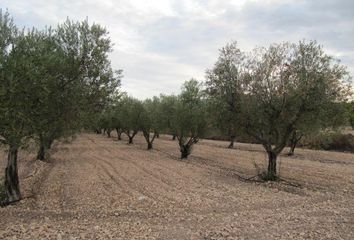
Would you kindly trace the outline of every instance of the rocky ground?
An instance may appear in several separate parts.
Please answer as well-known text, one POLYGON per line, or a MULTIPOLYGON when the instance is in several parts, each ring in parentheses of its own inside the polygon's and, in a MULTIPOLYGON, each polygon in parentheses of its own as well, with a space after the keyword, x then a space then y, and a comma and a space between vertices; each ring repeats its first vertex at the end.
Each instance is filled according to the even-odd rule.
POLYGON ((21 184, 24 200, 14 205, 0 209, 0 239, 7 239, 349 239, 354 239, 354 154, 299 149, 293 158, 282 154, 279 159, 280 174, 283 180, 276 183, 264 183, 241 180, 256 175, 256 168, 264 168, 266 156, 260 145, 237 144, 234 149, 227 149, 228 142, 204 140, 197 144, 188 160, 180 161, 177 143, 170 140, 170 136, 162 136, 155 141, 154 150, 150 151, 145 150, 146 145, 142 136, 137 136, 133 145, 127 145, 125 140, 117 142, 115 138, 108 138, 102 135, 81 134, 71 143, 56 143, 52 151, 50 163, 34 161, 34 154, 22 151, 20 155, 20 166, 21 184))

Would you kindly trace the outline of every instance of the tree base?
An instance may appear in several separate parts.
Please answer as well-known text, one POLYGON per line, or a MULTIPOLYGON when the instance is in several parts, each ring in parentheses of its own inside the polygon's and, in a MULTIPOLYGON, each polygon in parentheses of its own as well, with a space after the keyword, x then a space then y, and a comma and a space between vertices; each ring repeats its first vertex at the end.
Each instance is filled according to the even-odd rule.
POLYGON ((152 143, 148 143, 147 150, 152 150, 153 148, 152 143))
POLYGON ((259 177, 264 181, 276 181, 280 178, 275 174, 270 173, 266 172, 262 172, 264 173, 259 174, 259 177))
POLYGON ((6 200, 0 201, 0 207, 6 207, 10 205, 14 204, 20 201, 22 199, 19 199, 11 201, 6 200))
POLYGON ((181 159, 187 159, 190 154, 188 153, 190 152, 182 151, 181 152, 181 159))

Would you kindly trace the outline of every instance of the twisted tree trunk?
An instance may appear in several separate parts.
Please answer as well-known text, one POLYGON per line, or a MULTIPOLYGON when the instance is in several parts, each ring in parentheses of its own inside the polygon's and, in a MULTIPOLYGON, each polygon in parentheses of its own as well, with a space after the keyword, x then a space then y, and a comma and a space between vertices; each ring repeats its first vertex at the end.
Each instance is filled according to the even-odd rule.
POLYGON ((137 132, 135 129, 131 134, 130 131, 125 131, 126 135, 127 135, 129 140, 128 139, 128 144, 132 144, 133 143, 133 139, 137 133, 137 132))
POLYGON ((234 144, 236 137, 235 135, 231 135, 230 138, 230 143, 228 147, 229 148, 233 148, 234 146, 234 144))
POLYGON ((45 151, 46 153, 45 149, 45 145, 41 142, 40 141, 39 151, 38 149, 37 158, 39 160, 44 161, 45 157, 45 151))
POLYGON ((118 141, 123 139, 121 137, 122 131, 117 128, 116 129, 117 135, 117 139, 118 141))
POLYGON ((276 180, 277 176, 276 164, 277 159, 277 155, 272 151, 269 151, 267 152, 268 156, 268 166, 267 179, 270 180, 276 180))
POLYGON ((149 150, 153 149, 153 142, 157 136, 158 135, 155 131, 152 137, 151 139, 150 136, 150 132, 146 131, 143 131, 143 134, 145 139, 147 143, 147 149, 149 150))
POLYGON ((18 147, 15 145, 10 145, 10 148, 8 154, 8 158, 7 165, 5 171, 5 191, 6 199, 4 204, 6 205, 20 200, 21 198, 18 173, 17 161, 18 151, 18 147))
POLYGON ((182 145, 180 148, 181 155, 181 159, 187 159, 190 154, 190 147, 186 145, 182 145))
POLYGON ((39 134, 39 149, 37 155, 37 159, 43 161, 45 160, 46 156, 47 150, 51 149, 52 144, 54 141, 55 140, 51 137, 46 137, 46 136, 41 134, 40 136, 39 134))
POLYGON ((46 147, 47 144, 45 143, 45 139, 43 135, 41 133, 39 136, 39 149, 37 155, 37 159, 43 161, 45 159, 46 147))
POLYGON ((288 156, 292 156, 294 155, 294 151, 299 141, 302 139, 303 136, 304 135, 295 131, 294 132, 290 140, 290 149, 288 153, 288 156))
POLYGON ((186 144, 185 140, 184 142, 182 137, 177 136, 179 144, 181 155, 181 159, 186 159, 191 153, 193 145, 199 141, 199 139, 195 137, 190 137, 186 144))

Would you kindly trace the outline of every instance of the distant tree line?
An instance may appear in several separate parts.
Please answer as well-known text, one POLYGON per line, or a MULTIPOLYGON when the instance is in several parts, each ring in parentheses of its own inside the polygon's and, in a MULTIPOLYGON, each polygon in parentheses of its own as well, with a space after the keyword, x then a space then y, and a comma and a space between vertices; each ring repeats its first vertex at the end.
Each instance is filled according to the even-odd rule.
POLYGON ((4 205, 17 201, 21 198, 17 165, 18 150, 30 139, 37 141, 39 146, 37 158, 45 161, 47 149, 50 149, 54 140, 71 135, 95 123, 100 115, 100 111, 110 100, 111 96, 115 95, 120 85, 121 71, 113 71, 107 54, 113 49, 106 29, 97 24, 89 24, 87 20, 80 22, 76 22, 68 20, 54 28, 48 27, 43 30, 33 29, 19 29, 14 23, 8 12, 0 11, 0 142, 8 147, 8 154, 4 185, 6 197, 4 205))

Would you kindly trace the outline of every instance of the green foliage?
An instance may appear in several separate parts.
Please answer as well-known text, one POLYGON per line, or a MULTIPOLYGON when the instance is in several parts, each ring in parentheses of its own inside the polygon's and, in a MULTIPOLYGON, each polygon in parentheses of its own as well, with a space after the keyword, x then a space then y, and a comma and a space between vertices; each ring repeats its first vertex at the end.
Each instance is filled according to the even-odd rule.
POLYGON ((89 25, 88 21, 74 22, 68 20, 54 29, 50 28, 40 31, 35 29, 19 32, 14 25, 8 14, 1 14, 0 24, 2 33, 1 44, 2 53, 0 67, 1 75, 0 98, 0 134, 9 143, 20 145, 23 137, 36 136, 42 148, 50 148, 51 143, 56 139, 69 136, 83 128, 92 125, 97 116, 120 86, 121 70, 114 72, 111 68, 107 54, 111 51, 111 44, 106 30, 97 24, 89 25))
POLYGON ((353 101, 347 104, 347 110, 349 121, 350 124, 353 130, 354 130, 354 101, 353 101))
POLYGON ((250 66, 251 70, 250 74, 246 77, 249 93, 245 96, 243 106, 244 124, 247 128, 249 133, 260 140, 267 148, 271 149, 271 143, 275 143, 275 152, 278 154, 283 148, 290 134, 296 126, 302 122, 308 127, 312 127, 315 125, 321 125, 317 120, 319 116, 328 113, 334 101, 342 100, 345 94, 342 83, 346 75, 345 69, 341 66, 334 62, 332 58, 325 54, 320 46, 314 42, 301 42, 297 45, 287 44, 273 45, 267 49, 259 49, 255 53, 254 61, 250 66))
MULTIPOLYGON (((300 42, 296 44, 285 43, 281 44, 274 44, 267 48, 258 48, 246 55, 237 48, 235 43, 230 44, 221 50, 219 59, 212 70, 208 71, 207 92, 212 102, 226 119, 230 118, 232 122, 237 123, 237 127, 245 132, 263 145, 269 156, 276 160, 276 156, 281 152, 286 145, 291 134, 296 130, 300 130, 306 133, 311 132, 316 132, 329 127, 336 127, 343 124, 344 114, 343 108, 337 103, 345 100, 349 93, 350 79, 347 74, 346 69, 330 56, 324 53, 322 47, 315 42, 300 42), (224 112, 230 112, 229 116, 224 112)), ((275 176, 276 164, 268 165, 268 173, 275 176)), ((224 125, 221 117, 218 121, 220 125, 224 125)))
POLYGON ((146 99, 143 103, 144 110, 143 111, 141 125, 141 130, 143 131, 159 133, 162 129, 163 128, 163 124, 162 111, 160 98, 156 97, 151 98, 153 99, 146 99))
POLYGON ((245 67, 245 54, 240 51, 236 42, 229 43, 219 51, 219 57, 213 68, 207 71, 206 91, 209 97, 209 115, 215 127, 230 136, 236 136, 236 130, 240 116, 241 103, 240 99, 243 93, 242 84, 243 70, 245 67))
POLYGON ((173 122, 175 111, 175 107, 178 100, 177 96, 173 95, 160 95, 160 101, 161 113, 160 117, 161 123, 161 130, 166 133, 175 134, 173 126, 173 122))
POLYGON ((350 152, 354 153, 354 136, 351 134, 344 134, 340 132, 336 131, 324 131, 314 135, 304 138, 301 144, 309 148, 314 149, 330 150, 337 151, 341 151, 350 152))
POLYGON ((148 145, 148 149, 152 149, 152 145, 155 139, 163 128, 162 112, 161 103, 160 99, 158 97, 154 97, 151 99, 146 99, 143 103, 143 109, 141 115, 141 123, 140 128, 142 131, 145 139, 148 145))
POLYGON ((31 45, 34 39, 34 38, 30 33, 27 37, 23 32, 18 32, 17 28, 14 25, 12 20, 7 12, 4 14, 0 10, 0 47, 1 51, 0 62, 0 134, 3 138, 3 143, 13 145, 20 145, 25 136, 31 135, 30 127, 32 122, 28 117, 36 102, 34 101, 38 92, 32 92, 36 85, 31 81, 31 69, 35 67, 33 63, 27 61, 26 57, 31 54, 31 45))
POLYGON ((59 26, 56 31, 57 40, 61 50, 65 52, 66 62, 62 65, 66 68, 63 72, 68 75, 64 79, 63 87, 68 91, 69 98, 71 107, 70 112, 75 116, 69 116, 71 120, 73 129, 80 129, 83 127, 88 127, 93 126, 101 111, 111 101, 111 97, 117 94, 117 89, 120 85, 121 75, 122 71, 112 71, 108 57, 108 53, 113 49, 106 29, 97 24, 89 25, 88 21, 78 22, 73 22, 68 20, 59 26), (72 121, 74 119, 77 121, 72 121))
POLYGON ((136 133, 141 129, 143 117, 144 108, 142 103, 140 100, 130 97, 123 97, 121 101, 120 107, 120 111, 122 123, 122 129, 130 138, 135 136, 136 133))
POLYGON ((174 111, 173 118, 171 124, 173 129, 173 133, 175 133, 178 139, 179 144, 182 155, 182 158, 186 158, 191 152, 193 144, 197 143, 201 137, 203 137, 206 132, 207 127, 206 112, 206 104, 203 99, 203 95, 201 89, 201 84, 193 79, 185 82, 182 88, 182 91, 177 100, 174 107, 175 113, 174 111))
MULTIPOLYGON (((88 126, 97 116, 107 103, 112 95, 115 95, 120 84, 121 71, 113 71, 107 54, 111 51, 111 45, 107 30, 96 24, 90 25, 87 20, 82 22, 73 22, 69 20, 59 25, 56 29, 48 28, 42 31, 35 29, 19 31, 13 23, 12 19, 6 11, 5 15, 0 9, 0 130, 1 142, 10 146, 16 156, 19 147, 24 144, 24 139, 35 138, 40 141, 39 159, 43 159, 45 155, 45 150, 49 148, 55 139, 70 136, 88 126)), ((6 173, 16 177, 12 180, 14 185, 18 185, 17 174, 17 165, 15 160, 12 168, 6 173), (8 173, 11 169, 14 173, 8 173)), ((17 193, 14 199, 18 198, 21 194, 17 193)))

